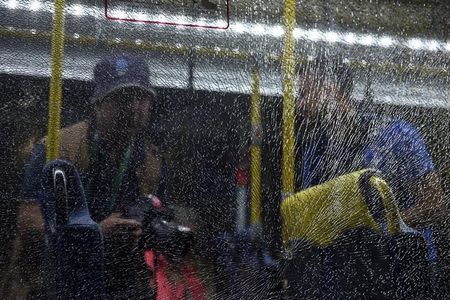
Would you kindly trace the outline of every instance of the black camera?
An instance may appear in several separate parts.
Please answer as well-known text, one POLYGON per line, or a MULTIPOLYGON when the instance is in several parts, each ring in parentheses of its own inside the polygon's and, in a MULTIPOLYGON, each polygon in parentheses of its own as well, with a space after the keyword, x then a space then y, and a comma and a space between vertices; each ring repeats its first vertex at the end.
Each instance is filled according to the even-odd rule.
POLYGON ((173 222, 174 215, 172 210, 168 207, 158 207, 152 206, 146 213, 143 222, 143 233, 141 238, 140 245, 144 250, 152 250, 163 255, 168 259, 174 261, 179 261, 183 259, 191 248, 194 240, 194 236, 191 229, 173 222))

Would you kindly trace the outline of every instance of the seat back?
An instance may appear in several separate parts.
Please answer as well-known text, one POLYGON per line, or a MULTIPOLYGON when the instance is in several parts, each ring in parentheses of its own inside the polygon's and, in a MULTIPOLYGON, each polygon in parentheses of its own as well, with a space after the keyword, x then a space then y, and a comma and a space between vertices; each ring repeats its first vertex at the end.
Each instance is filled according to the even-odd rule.
POLYGON ((288 295, 292 298, 391 298, 395 299, 418 298, 430 295, 429 274, 426 263, 426 247, 421 235, 415 231, 403 232, 401 227, 402 221, 393 195, 388 185, 376 170, 367 169, 344 175, 296 194, 286 199, 281 206, 283 221, 282 235, 288 258, 283 263, 285 277, 288 283, 288 295))
POLYGON ((42 175, 42 193, 40 197, 40 201, 44 217, 46 237, 48 244, 48 277, 47 284, 49 297, 53 296, 59 299, 105 299, 103 271, 103 240, 100 228, 90 217, 81 181, 77 169, 71 164, 62 160, 55 160, 45 166, 42 175))

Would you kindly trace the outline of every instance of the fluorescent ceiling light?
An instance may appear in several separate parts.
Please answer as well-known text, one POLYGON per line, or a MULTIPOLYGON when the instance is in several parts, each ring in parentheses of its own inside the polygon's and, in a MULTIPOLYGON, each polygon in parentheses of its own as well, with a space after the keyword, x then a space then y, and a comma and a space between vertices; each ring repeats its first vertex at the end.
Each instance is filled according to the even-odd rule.
POLYGON ((306 35, 306 31, 302 29, 297 27, 298 28, 295 28, 293 33, 294 37, 294 38, 299 39, 304 38, 306 35))
POLYGON ((144 21, 149 18, 148 17, 145 13, 141 12, 136 12, 138 13, 134 13, 133 18, 136 20, 144 21))
POLYGON ((34 11, 38 11, 41 7, 42 5, 39 1, 35 0, 31 1, 29 6, 30 10, 34 11))
POLYGON ((114 18, 125 19, 127 18, 127 13, 125 11, 121 10, 117 10, 112 13, 112 15, 114 18))
POLYGON ((392 38, 388 36, 384 36, 380 38, 378 44, 379 42, 379 45, 386 48, 392 46, 394 42, 392 38))
POLYGON ((339 37, 337 33, 333 31, 328 31, 330 32, 326 32, 324 36, 325 36, 325 40, 331 43, 334 43, 338 41, 339 37))
POLYGON ((84 10, 82 6, 78 4, 77 4, 70 7, 72 11, 72 14, 76 16, 82 16, 84 14, 84 10))
MULTIPOLYGON (((384 48, 396 46, 405 46, 414 50, 422 50, 435 51, 440 50, 450 52, 450 43, 445 41, 440 41, 415 38, 406 40, 401 38, 395 39, 389 36, 383 36, 379 37, 369 34, 360 34, 348 32, 323 31, 316 29, 310 29, 306 30, 298 27, 296 27, 293 34, 295 39, 306 39, 312 41, 324 41, 330 43, 345 43, 351 45, 357 43, 366 46, 372 46, 376 45, 384 48)), ((143 12, 137 12, 130 14, 123 10, 110 10, 110 15, 115 18, 124 19, 131 18, 142 21, 151 20, 155 20, 164 23, 170 22, 180 24, 194 23, 200 26, 212 25, 223 28, 226 24, 224 20, 207 20, 203 18, 196 22, 182 15, 169 16, 162 14, 154 15, 150 15, 143 12)), ((240 34, 248 33, 256 36, 269 35, 275 37, 280 37, 284 35, 284 27, 279 24, 269 25, 237 22, 230 25, 230 31, 240 34)), ((38 0, 25 1, 27 0, 3 0, 0 5, 9 9, 25 8, 31 11, 45 11, 51 13, 53 12, 53 4, 49 1, 41 2, 38 0)), ((76 16, 82 16, 89 15, 100 19, 105 17, 100 7, 78 4, 74 4, 67 7, 67 13, 76 16)), ((230 32, 226 31, 215 30, 215 33, 220 34, 230 32)), ((177 26, 177 30, 185 30, 184 26, 177 26)), ((199 30, 205 30, 200 27, 199 30)))
POLYGON ((407 42, 408 47, 409 47, 416 50, 421 49, 423 45, 422 41, 419 39, 415 38, 410 40, 407 42))
POLYGON ((318 41, 320 39, 321 35, 322 35, 320 31, 316 29, 311 29, 313 30, 310 30, 306 32, 306 36, 309 40, 314 41, 318 41))
POLYGON ((427 46, 426 44, 428 50, 433 51, 434 51, 438 50, 439 46, 439 43, 435 40, 430 40, 427 44, 427 46))
POLYGON ((372 46, 374 43, 374 38, 373 36, 369 34, 364 34, 366 35, 362 35, 359 40, 362 45, 367 46, 372 46))
POLYGON ((212 23, 213 25, 213 26, 222 28, 226 26, 228 24, 223 20, 218 20, 212 23))
POLYGON ((245 27, 242 23, 238 22, 236 23, 231 25, 231 29, 236 32, 239 33, 244 33, 245 29, 245 27))
POLYGON ((351 33, 348 33, 344 34, 344 39, 343 37, 344 42, 350 44, 354 44, 356 41, 356 36, 355 34, 350 32, 351 33))
POLYGON ((284 28, 280 25, 276 25, 271 28, 271 33, 270 31, 271 35, 272 35, 276 37, 280 37, 284 35, 284 28))
POLYGON ((14 9, 18 7, 18 3, 17 0, 9 0, 7 3, 7 7, 10 9, 14 9))
POLYGON ((257 25, 252 26, 252 28, 251 32, 257 35, 262 35, 266 32, 265 31, 264 27, 260 24, 255 24, 257 25))
POLYGON ((450 42, 447 42, 445 46, 445 49, 450 52, 450 42))

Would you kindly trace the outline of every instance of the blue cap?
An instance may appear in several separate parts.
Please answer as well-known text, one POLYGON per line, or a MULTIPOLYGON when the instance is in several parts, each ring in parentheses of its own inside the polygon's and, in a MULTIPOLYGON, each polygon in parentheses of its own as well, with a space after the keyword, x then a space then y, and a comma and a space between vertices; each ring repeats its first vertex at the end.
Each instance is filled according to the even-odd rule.
POLYGON ((147 92, 154 97, 156 97, 156 93, 154 89, 150 87, 150 76, 148 66, 145 60, 142 57, 125 54, 102 59, 95 67, 94 72, 94 81, 95 85, 94 94, 92 99, 92 103, 96 103, 102 100, 111 93, 120 89, 130 87, 137 87, 147 92))

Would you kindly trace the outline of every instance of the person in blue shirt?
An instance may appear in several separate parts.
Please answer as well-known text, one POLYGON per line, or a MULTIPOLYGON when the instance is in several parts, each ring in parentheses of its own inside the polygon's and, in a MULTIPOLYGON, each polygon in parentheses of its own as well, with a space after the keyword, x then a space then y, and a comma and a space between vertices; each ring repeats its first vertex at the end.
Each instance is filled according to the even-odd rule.
POLYGON ((353 79, 350 68, 340 61, 321 57, 301 67, 299 71, 300 92, 297 101, 298 121, 297 150, 297 189, 302 189, 319 184, 341 175, 367 167, 378 169, 388 181, 398 202, 402 217, 408 225, 418 228, 423 228, 434 223, 443 231, 449 214, 444 201, 442 188, 429 151, 419 131, 410 123, 404 120, 394 120, 385 124, 377 124, 377 120, 367 119, 360 114, 352 101, 353 79))
POLYGON ((300 190, 317 185, 344 174, 366 168, 373 168, 380 171, 389 184, 396 199, 404 222, 422 233, 428 245, 428 261, 433 264, 437 263, 440 271, 437 279, 447 290, 450 265, 449 234, 448 222, 449 218, 449 210, 444 200, 444 195, 441 185, 439 175, 436 171, 428 148, 418 129, 411 123, 401 119, 391 119, 384 123, 382 115, 364 116, 352 100, 351 96, 353 89, 353 77, 350 68, 338 60, 331 60, 322 57, 303 66, 299 70, 300 91, 297 100, 298 121, 296 164, 296 189, 300 190))
MULTIPOLYGON (((87 199, 90 216, 100 225, 104 237, 105 257, 105 277, 108 298, 132 298, 150 296, 149 283, 142 254, 137 251, 137 242, 142 232, 141 224, 142 216, 136 216, 136 207, 141 207, 140 199, 145 195, 158 193, 161 163, 160 157, 156 148, 147 138, 145 132, 157 98, 156 93, 150 85, 150 73, 146 61, 141 57, 125 54, 120 54, 103 59, 95 66, 94 73, 95 90, 92 98, 93 110, 89 119, 77 123, 61 130, 60 157, 73 163, 80 172, 87 199)), ((45 216, 41 215, 40 199, 41 187, 40 183, 42 170, 46 159, 46 138, 43 138, 34 148, 27 164, 22 186, 22 199, 18 211, 18 233, 22 246, 25 266, 35 265, 44 250, 37 247, 36 237, 42 235, 45 216)), ((29 293, 45 298, 40 286, 29 293)), ((35 278, 28 280, 30 285, 40 280, 35 278)))

